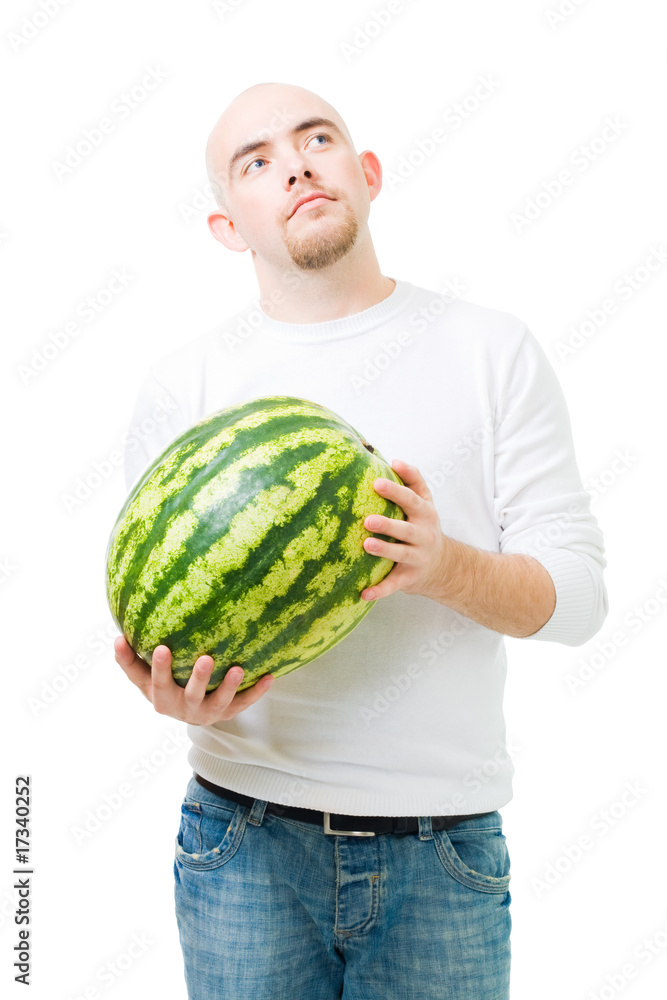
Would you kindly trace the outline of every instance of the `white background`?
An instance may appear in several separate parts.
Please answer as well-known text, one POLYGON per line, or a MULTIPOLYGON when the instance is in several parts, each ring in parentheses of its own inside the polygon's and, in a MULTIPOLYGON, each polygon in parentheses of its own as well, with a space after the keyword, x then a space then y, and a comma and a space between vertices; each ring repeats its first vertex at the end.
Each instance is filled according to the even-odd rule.
POLYGON ((383 165, 386 185, 371 209, 370 225, 382 272, 429 288, 458 279, 468 300, 511 312, 526 322, 553 363, 569 406, 579 467, 605 538, 610 613, 597 637, 581 647, 507 639, 509 662, 505 709, 515 768, 514 799, 501 810, 512 863, 512 999, 658 998, 667 979, 664 832, 665 605, 667 601, 667 554, 664 543, 664 317, 665 257, 665 55, 657 4, 648 0, 442 3, 438 0, 404 0, 380 30, 373 15, 389 3, 224 2, 104 1, 39 2, 5 2, 2 12, 2 191, 0 261, 3 277, 3 507, 0 596, 5 633, 0 864, 0 976, 14 997, 28 995, 14 983, 13 790, 16 775, 31 774, 33 808, 32 993, 36 998, 186 996, 173 902, 172 860, 180 803, 190 773, 184 724, 157 715, 115 663, 103 584, 105 544, 125 495, 122 468, 113 461, 149 363, 245 306, 258 291, 250 257, 225 250, 209 233, 204 147, 211 127, 231 98, 252 83, 274 80, 306 86, 333 104, 349 126, 358 151, 373 149, 383 165), (388 183, 457 103, 466 102, 470 117, 399 183, 388 183), (112 133, 59 179, 55 166, 106 116, 115 122, 112 133), (104 290, 116 268, 132 278, 90 324, 76 314, 81 301, 104 290), (152 70, 165 76, 125 118, 110 110, 152 70), (37 371, 39 353, 77 317, 80 330, 37 371), (77 505, 65 500, 97 467, 108 471, 77 505), (471 98, 482 76, 497 82, 487 101, 471 98), (564 357, 558 350, 588 319, 577 348, 564 357), (134 934, 150 942, 137 959, 126 958, 134 934), (518 228, 516 219, 539 194, 534 220, 518 228), (573 691, 567 682, 588 664, 590 678, 573 691), (614 141, 601 139, 607 118, 619 123, 614 141), (637 289, 626 295, 616 283, 635 273, 637 289), (574 180, 558 194, 554 181, 566 168, 574 180), (116 963, 123 978, 99 979, 107 963, 116 963), (99 810, 98 829, 77 836, 99 810), (575 844, 587 835, 589 847, 575 860, 575 844), (611 316, 600 311, 610 297, 618 307, 611 316))

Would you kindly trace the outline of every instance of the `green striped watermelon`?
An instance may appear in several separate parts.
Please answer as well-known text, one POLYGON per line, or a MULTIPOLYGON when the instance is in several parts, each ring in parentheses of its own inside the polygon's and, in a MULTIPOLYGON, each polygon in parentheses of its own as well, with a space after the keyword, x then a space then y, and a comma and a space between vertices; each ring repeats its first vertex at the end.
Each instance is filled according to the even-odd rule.
POLYGON ((266 672, 281 676, 315 659, 347 636, 374 606, 359 594, 385 577, 395 563, 366 552, 362 543, 369 535, 396 540, 367 530, 362 522, 372 512, 405 520, 404 510, 377 494, 372 484, 378 476, 402 482, 381 455, 351 426, 331 410, 304 399, 280 396, 250 400, 217 412, 181 434, 156 459, 131 490, 113 528, 107 550, 106 593, 114 621, 136 653, 150 665, 154 648, 163 643, 171 650, 173 679, 184 688, 198 656, 210 653, 215 665, 206 691, 217 688, 231 665, 240 664, 245 672, 239 691, 255 684, 266 672))

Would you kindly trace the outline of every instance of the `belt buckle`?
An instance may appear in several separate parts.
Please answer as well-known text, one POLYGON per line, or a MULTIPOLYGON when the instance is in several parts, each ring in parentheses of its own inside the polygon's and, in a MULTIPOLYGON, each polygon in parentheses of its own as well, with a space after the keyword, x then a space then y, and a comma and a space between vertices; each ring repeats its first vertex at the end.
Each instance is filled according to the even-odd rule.
POLYGON ((330 819, 331 814, 328 812, 324 812, 324 833, 332 835, 359 836, 365 837, 372 836, 376 836, 375 831, 359 831, 337 830, 331 828, 330 819))

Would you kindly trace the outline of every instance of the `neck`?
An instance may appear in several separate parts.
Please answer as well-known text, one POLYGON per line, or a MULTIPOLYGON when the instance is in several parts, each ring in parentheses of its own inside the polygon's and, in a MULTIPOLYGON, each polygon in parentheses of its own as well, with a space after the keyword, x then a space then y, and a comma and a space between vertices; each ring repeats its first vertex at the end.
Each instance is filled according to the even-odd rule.
POLYGON ((395 281, 382 274, 369 236, 367 246, 357 246, 333 265, 314 271, 302 270, 292 263, 281 269, 252 253, 260 291, 260 305, 265 313, 282 322, 308 324, 338 319, 363 311, 387 298, 395 288, 395 281))

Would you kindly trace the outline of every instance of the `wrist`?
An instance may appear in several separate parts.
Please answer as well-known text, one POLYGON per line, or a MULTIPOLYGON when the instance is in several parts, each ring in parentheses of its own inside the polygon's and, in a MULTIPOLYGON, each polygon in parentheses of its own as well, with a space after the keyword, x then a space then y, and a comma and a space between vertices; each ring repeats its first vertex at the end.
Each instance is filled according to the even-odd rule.
POLYGON ((470 579, 469 574, 474 573, 474 559, 475 549, 441 533, 439 546, 440 552, 435 571, 424 595, 442 604, 452 604, 461 593, 464 579, 470 579))

